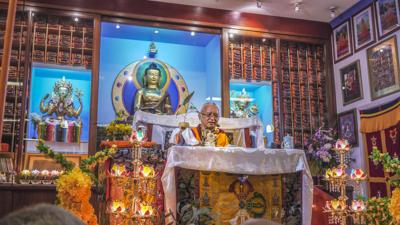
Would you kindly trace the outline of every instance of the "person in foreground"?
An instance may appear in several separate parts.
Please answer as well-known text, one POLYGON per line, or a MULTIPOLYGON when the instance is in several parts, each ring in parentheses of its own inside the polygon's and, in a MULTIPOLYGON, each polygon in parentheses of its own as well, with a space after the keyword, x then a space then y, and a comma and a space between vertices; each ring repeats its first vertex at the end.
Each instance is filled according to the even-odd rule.
POLYGON ((280 224, 275 222, 263 219, 250 219, 246 221, 241 225, 280 225, 280 224))
POLYGON ((54 205, 48 204, 39 204, 32 207, 28 207, 17 211, 10 214, 6 216, 0 220, 0 225, 84 225, 84 223, 77 218, 77 217, 63 209, 54 205))
POLYGON ((219 129, 218 123, 219 117, 219 110, 218 106, 214 103, 205 103, 202 107, 198 115, 200 123, 197 127, 191 128, 188 127, 188 124, 182 123, 179 128, 178 128, 173 131, 169 143, 177 145, 202 146, 207 146, 224 147, 229 145, 228 138, 226 134, 223 130, 219 129))

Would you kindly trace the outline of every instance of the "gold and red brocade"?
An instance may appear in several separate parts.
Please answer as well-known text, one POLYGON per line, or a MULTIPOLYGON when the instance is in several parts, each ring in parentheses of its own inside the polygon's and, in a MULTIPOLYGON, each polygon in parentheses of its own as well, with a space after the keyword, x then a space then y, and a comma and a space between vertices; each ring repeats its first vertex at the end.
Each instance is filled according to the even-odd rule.
POLYGON ((132 142, 128 141, 124 141, 120 140, 122 141, 103 141, 100 143, 100 147, 103 148, 110 148, 114 145, 118 148, 131 148, 135 145, 132 142))

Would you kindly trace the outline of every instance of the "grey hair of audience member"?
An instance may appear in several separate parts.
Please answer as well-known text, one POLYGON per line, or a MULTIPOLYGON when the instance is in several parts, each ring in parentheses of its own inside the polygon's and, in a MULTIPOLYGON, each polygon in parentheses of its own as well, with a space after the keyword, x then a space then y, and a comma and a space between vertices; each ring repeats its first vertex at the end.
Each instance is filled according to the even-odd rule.
POLYGON ((82 221, 72 214, 61 208, 54 205, 48 204, 39 204, 34 206, 21 209, 10 214, 6 216, 0 220, 0 225, 85 225, 82 221))
POLYGON ((241 225, 281 225, 281 224, 271 221, 263 219, 250 219, 246 221, 241 225))

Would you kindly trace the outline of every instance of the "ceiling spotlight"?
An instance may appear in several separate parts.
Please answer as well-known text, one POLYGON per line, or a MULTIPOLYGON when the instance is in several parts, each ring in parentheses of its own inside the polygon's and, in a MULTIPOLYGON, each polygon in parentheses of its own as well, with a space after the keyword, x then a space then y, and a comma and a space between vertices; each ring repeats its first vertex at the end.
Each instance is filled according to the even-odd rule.
POLYGON ((116 26, 116 29, 120 29, 120 25, 118 23, 116 26))
POLYGON ((257 8, 261 8, 262 6, 262 4, 263 0, 256 0, 257 8))
POLYGON ((75 22, 78 22, 79 20, 78 16, 77 18, 76 16, 74 19, 75 22))
POLYGON ((336 17, 336 13, 337 7, 336 6, 332 6, 329 8, 330 12, 330 17, 332 18, 336 17))
POLYGON ((35 16, 35 14, 36 13, 32 12, 32 16, 35 16))
POLYGON ((233 33, 229 33, 229 38, 233 38, 234 36, 234 34, 233 33))
POLYGON ((265 42, 266 40, 266 38, 264 38, 263 37, 262 42, 265 42))
POLYGON ((155 30, 154 33, 157 34, 159 33, 159 30, 155 30))
POLYGON ((300 2, 296 2, 295 4, 295 8, 294 9, 296 13, 299 13, 301 8, 300 7, 301 3, 300 2))
POLYGON ((190 33, 191 36, 195 36, 196 33, 193 31, 190 33))

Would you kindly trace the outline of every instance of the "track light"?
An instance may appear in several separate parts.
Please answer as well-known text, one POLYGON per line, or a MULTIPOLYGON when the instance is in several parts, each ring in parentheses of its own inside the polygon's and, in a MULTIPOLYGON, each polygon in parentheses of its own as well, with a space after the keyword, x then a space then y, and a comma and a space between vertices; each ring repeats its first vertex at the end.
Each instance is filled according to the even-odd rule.
POLYGON ((336 13, 337 7, 336 6, 332 6, 329 8, 330 12, 330 17, 332 18, 336 17, 336 13))

